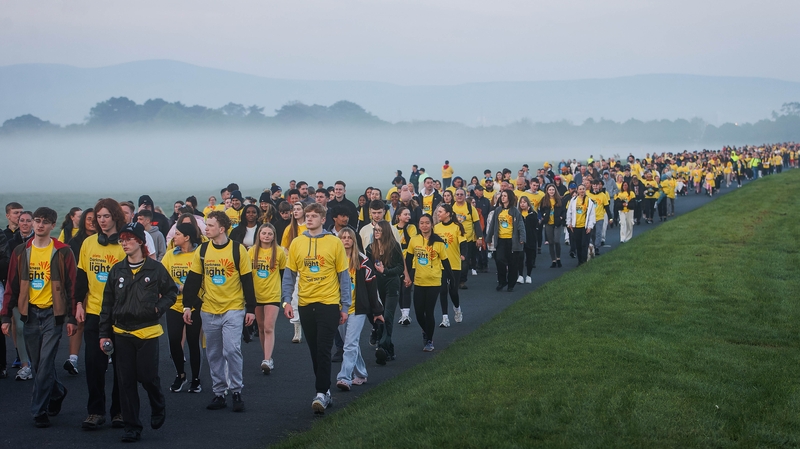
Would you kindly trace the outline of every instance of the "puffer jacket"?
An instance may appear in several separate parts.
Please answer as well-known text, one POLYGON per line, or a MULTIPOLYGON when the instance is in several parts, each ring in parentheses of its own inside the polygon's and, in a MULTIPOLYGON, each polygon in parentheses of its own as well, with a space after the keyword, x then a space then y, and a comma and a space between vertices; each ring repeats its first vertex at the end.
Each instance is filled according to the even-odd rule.
POLYGON ((128 332, 133 331, 158 324, 161 316, 175 303, 178 293, 178 288, 164 266, 160 263, 148 257, 137 274, 133 275, 127 259, 114 265, 109 273, 103 296, 103 302, 100 314, 100 329, 99 333, 101 338, 110 338, 113 332, 112 325, 128 332))

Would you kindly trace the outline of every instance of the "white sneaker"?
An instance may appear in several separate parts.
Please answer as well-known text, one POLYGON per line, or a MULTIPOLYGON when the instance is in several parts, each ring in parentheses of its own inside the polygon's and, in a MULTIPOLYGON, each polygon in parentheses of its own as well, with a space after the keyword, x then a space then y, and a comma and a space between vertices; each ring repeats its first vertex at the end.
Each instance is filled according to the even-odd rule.
POLYGON ((463 315, 461 310, 460 307, 455 309, 454 320, 457 323, 461 323, 463 318, 463 315))
POLYGON ((263 360, 260 365, 261 369, 264 374, 270 374, 270 373, 274 368, 274 363, 272 359, 268 359, 270 360, 263 360))
POLYGON ((524 279, 522 275, 518 276, 517 283, 520 284, 524 283, 524 279))
POLYGON ((441 323, 439 327, 444 328, 449 328, 450 326, 450 324, 449 319, 447 315, 444 315, 441 323))
POLYGON ((18 372, 17 371, 16 380, 19 381, 24 381, 29 380, 33 378, 31 369, 28 365, 24 367, 20 368, 18 372))
POLYGON ((471 273, 473 276, 477 276, 478 273, 477 272, 474 268, 473 270, 472 268, 471 273))
POLYGON ((532 283, 532 279, 531 276, 526 276, 525 281, 526 284, 530 284, 532 283))

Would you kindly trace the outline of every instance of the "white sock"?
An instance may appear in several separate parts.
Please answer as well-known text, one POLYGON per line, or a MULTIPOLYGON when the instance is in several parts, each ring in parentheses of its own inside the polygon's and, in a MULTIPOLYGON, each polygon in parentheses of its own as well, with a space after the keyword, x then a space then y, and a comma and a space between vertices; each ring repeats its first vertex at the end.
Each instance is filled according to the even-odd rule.
POLYGON ((75 365, 77 365, 78 361, 78 355, 74 354, 70 354, 69 357, 70 362, 74 364, 75 365))
POLYGON ((449 319, 448 314, 443 314, 443 320, 445 319, 449 319))
POLYGON ((455 307, 454 310, 454 311, 458 312, 462 312, 461 311, 460 305, 459 307, 455 307))

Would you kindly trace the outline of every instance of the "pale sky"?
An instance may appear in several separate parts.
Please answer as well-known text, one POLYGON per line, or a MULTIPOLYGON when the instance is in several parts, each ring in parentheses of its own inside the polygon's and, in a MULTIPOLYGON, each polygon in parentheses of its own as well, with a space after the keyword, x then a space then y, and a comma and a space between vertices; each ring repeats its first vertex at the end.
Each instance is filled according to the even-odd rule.
POLYGON ((97 67, 139 60, 170 59, 204 66, 275 78, 382 81, 408 85, 599 78, 658 73, 768 77, 800 82, 800 0, 594 0, 528 1, 514 0, 297 0, 293 1, 145 0, 0 0, 0 66, 24 63, 58 63, 84 67, 97 67))

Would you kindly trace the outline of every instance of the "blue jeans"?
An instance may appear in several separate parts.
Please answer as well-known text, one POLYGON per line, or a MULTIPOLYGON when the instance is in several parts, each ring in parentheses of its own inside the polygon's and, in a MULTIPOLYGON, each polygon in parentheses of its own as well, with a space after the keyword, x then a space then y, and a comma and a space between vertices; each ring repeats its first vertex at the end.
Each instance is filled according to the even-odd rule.
POLYGON ((367 378, 367 372, 360 348, 360 335, 366 319, 366 314, 357 315, 350 314, 345 324, 339 326, 339 331, 344 340, 344 353, 340 371, 337 376, 337 380, 344 380, 349 386, 352 382, 354 376, 367 378))
POLYGON ((62 398, 67 393, 64 385, 59 381, 55 367, 55 359, 62 333, 63 324, 56 324, 52 307, 44 309, 29 305, 28 318, 24 325, 24 337, 34 376, 34 382, 31 403, 31 413, 33 417, 45 414, 50 401, 62 398))

